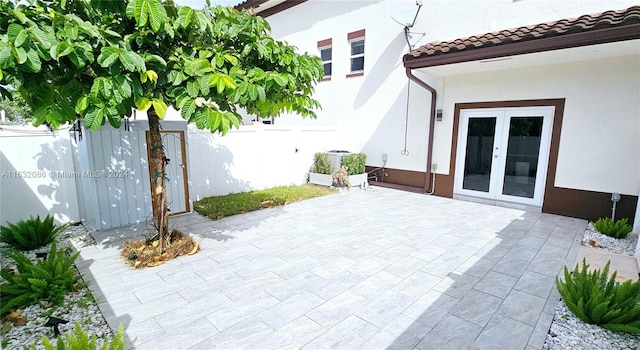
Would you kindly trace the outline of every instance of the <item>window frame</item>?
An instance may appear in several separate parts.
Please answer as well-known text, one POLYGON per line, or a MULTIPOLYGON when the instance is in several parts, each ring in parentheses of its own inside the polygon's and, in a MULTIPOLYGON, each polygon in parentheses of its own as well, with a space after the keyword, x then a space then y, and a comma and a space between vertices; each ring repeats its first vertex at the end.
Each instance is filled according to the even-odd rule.
POLYGON ((322 81, 330 81, 333 74, 333 50, 332 39, 330 38, 328 39, 321 40, 317 42, 318 52, 319 55, 323 63, 323 74, 324 72, 324 68, 326 64, 330 64, 331 70, 331 74, 327 75, 323 75, 322 81), (322 57, 322 50, 326 50, 327 49, 331 49, 331 54, 329 59, 325 61, 322 57))
POLYGON ((355 31, 347 34, 347 41, 349 45, 349 72, 346 76, 347 78, 351 77, 362 76, 364 75, 364 64, 366 52, 366 48, 365 29, 355 31), (353 44, 362 41, 363 48, 363 52, 359 54, 352 54, 353 50, 353 44), (361 70, 353 70, 353 59, 357 58, 362 58, 363 61, 361 70))

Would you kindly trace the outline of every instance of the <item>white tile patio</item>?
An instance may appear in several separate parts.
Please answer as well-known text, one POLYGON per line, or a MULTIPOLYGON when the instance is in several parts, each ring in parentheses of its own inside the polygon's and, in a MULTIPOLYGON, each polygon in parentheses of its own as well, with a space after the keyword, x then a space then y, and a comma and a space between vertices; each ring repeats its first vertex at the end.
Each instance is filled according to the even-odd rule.
POLYGON ((587 221, 380 188, 371 187, 367 191, 357 190, 213 221, 194 213, 173 217, 170 224, 198 237, 202 249, 197 255, 181 257, 154 268, 134 270, 119 259, 119 248, 124 240, 141 236, 146 224, 93 233, 99 245, 82 249, 77 265, 93 290, 110 325, 115 329, 124 323, 127 348, 146 349, 299 349, 429 349, 436 348, 511 349, 541 349, 558 298, 552 280, 566 262, 573 263, 587 221))

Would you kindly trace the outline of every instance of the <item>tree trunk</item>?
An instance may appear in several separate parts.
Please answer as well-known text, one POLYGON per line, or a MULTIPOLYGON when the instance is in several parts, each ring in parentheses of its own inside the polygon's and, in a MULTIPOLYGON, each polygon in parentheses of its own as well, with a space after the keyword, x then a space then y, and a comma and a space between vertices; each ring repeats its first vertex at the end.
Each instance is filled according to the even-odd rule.
POLYGON ((159 234, 159 246, 162 254, 164 247, 164 239, 168 234, 168 213, 167 206, 165 174, 166 158, 160 131, 160 123, 159 118, 152 106, 147 112, 148 118, 150 137, 150 150, 149 169, 152 181, 152 199, 153 219, 159 234))

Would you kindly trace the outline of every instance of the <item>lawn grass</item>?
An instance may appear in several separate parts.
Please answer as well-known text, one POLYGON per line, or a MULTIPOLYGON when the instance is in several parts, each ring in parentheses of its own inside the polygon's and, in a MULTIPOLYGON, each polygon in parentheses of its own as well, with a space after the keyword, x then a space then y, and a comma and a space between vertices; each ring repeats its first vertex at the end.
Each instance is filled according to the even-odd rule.
POLYGON ((325 187, 310 185, 303 185, 301 186, 283 186, 262 190, 238 193, 221 196, 207 197, 194 203, 194 209, 199 213, 211 219, 216 220, 229 216, 271 207, 285 205, 289 203, 322 196, 338 192, 337 190, 325 187))

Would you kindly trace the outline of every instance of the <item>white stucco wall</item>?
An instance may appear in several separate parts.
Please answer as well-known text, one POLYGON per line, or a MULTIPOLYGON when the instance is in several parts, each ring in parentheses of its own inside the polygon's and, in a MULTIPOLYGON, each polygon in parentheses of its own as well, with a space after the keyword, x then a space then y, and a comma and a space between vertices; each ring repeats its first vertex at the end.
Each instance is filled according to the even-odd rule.
MULTIPOLYGON (((388 153, 387 167, 425 172, 429 105, 430 95, 412 83, 408 117, 407 148, 409 155, 401 155, 405 140, 405 122, 407 106, 407 80, 402 62, 402 55, 408 51, 403 32, 403 27, 392 20, 391 16, 411 18, 417 8, 414 0, 362 1, 310 0, 267 18, 272 27, 273 36, 296 46, 303 52, 318 54, 317 41, 333 38, 333 72, 331 80, 319 83, 314 96, 320 101, 323 107, 316 120, 304 120, 296 116, 282 116, 275 124, 284 124, 337 126, 341 133, 334 148, 367 152, 369 165, 382 165, 381 154, 388 153), (346 33, 366 29, 365 56, 365 72, 363 77, 345 78, 349 68, 349 48, 346 33)), ((510 0, 490 1, 430 1, 426 0, 412 31, 426 35, 414 34, 411 43, 418 46, 434 41, 452 39, 504 29, 615 9, 622 9, 637 4, 637 1, 540 1, 530 0, 514 2, 510 0)), ((438 163, 438 173, 449 169, 438 163)), ((438 81, 426 79, 438 89, 438 81)))
POLYGON ((454 103, 533 99, 566 98, 559 152, 555 186, 577 189, 637 195, 640 190, 640 92, 640 55, 615 58, 478 73, 449 76, 444 79, 443 107, 444 119, 436 125, 434 153, 434 163, 439 163, 439 171, 445 172, 449 170, 454 103))

